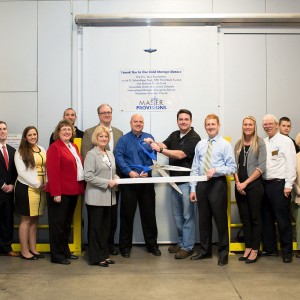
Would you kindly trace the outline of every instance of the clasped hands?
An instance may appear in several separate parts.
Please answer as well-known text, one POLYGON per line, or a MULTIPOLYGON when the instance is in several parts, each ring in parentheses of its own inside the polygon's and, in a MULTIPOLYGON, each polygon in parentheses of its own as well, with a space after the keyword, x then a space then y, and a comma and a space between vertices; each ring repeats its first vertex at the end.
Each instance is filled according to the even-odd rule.
POLYGON ((236 182, 236 188, 238 192, 242 195, 246 195, 246 192, 244 190, 247 186, 248 185, 244 182, 240 183, 241 182, 236 182))

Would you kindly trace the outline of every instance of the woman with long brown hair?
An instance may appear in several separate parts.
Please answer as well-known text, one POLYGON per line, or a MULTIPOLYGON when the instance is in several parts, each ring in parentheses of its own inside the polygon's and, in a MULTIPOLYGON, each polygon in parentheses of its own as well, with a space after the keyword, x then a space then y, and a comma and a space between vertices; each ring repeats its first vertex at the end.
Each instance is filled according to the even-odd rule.
POLYGON ((38 140, 38 130, 33 126, 29 126, 24 129, 18 151, 15 152, 15 163, 18 175, 15 187, 15 212, 21 216, 21 220, 19 228, 19 235, 21 247, 20 257, 29 260, 35 260, 39 258, 45 257, 37 251, 36 246, 37 225, 38 217, 44 213, 45 203, 46 199, 44 190, 45 186, 46 162, 46 154, 45 149, 37 144, 38 140))

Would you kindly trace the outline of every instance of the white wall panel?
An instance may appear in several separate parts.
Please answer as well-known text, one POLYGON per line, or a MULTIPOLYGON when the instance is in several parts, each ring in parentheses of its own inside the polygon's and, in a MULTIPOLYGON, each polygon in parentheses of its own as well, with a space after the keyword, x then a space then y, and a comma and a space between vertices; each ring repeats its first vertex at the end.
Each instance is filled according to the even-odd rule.
POLYGON ((266 112, 266 43, 264 34, 225 34, 224 39, 224 130, 224 135, 232 137, 233 146, 241 136, 241 124, 244 117, 250 115, 254 116, 257 120, 259 134, 265 136, 260 125, 263 116, 266 112))
POLYGON ((71 28, 70 1, 40 1, 38 4, 38 11, 39 15, 38 22, 38 72, 39 76, 38 87, 38 108, 40 135, 43 146, 47 147, 49 143, 49 138, 55 126, 62 117, 63 112, 66 108, 71 106, 71 28))
MULTIPOLYGON (((130 128, 129 123, 132 112, 120 112, 119 87, 119 75, 121 69, 132 69, 149 68, 150 63, 149 56, 142 50, 148 47, 149 43, 149 36, 147 27, 130 27, 114 28, 110 28, 84 28, 83 35, 83 127, 88 128, 99 123, 99 121, 96 109, 102 103, 109 103, 113 108, 113 125, 121 129, 126 133, 130 128)), ((145 120, 145 131, 150 131, 149 113, 143 113, 145 120)))
POLYGON ((29 1, 11 1, 9 2, 0 2, 0 38, 1 42, 0 53, 0 91, 8 92, 9 91, 37 91, 37 2, 29 1))
POLYGON ((22 133, 25 127, 32 125, 37 126, 38 124, 37 109, 37 92, 30 92, 6 93, 2 92, 0 95, 0 120, 6 122, 8 126, 8 131, 12 133, 22 133))
POLYGON ((291 137, 295 137, 300 130, 299 106, 300 90, 300 34, 295 34, 277 35, 267 35, 267 112, 275 115, 279 118, 283 116, 289 117, 292 121, 293 125, 291 133, 291 137))
MULTIPOLYGON (((98 123, 96 108, 100 104, 107 101, 113 108, 113 125, 121 129, 126 133, 130 130, 129 120, 133 112, 120 112, 119 85, 119 73, 121 69, 178 68, 184 69, 184 97, 182 105, 178 110, 183 107, 192 110, 194 114, 194 122, 203 131, 203 117, 210 112, 218 113, 217 58, 217 27, 210 27, 151 27, 121 28, 83 28, 83 120, 84 128, 90 127, 98 123), (150 47, 158 50, 150 54, 143 50, 150 47)), ((177 241, 177 234, 173 220, 170 199, 170 189, 168 185, 156 185, 157 207, 156 208, 160 242, 177 241)), ((173 131, 177 129, 176 118, 176 112, 144 112, 145 122, 144 131, 152 133, 156 139, 162 141, 173 131)), ((143 237, 139 217, 137 213, 135 221, 134 242, 143 242, 143 237)), ((159 163, 167 160, 159 155, 159 163)))
POLYGON ((285 1, 279 0, 265 0, 266 2, 266 12, 271 13, 293 13, 300 12, 300 1, 298 0, 283 0, 285 1))
POLYGON ((98 13, 139 13, 207 13, 212 12, 212 0, 146 0, 113 0, 95 1, 91 0, 93 1, 89 1, 89 13, 93 14, 98 13))
MULTIPOLYGON (((183 69, 183 85, 184 97, 182 106, 177 109, 184 108, 189 109, 193 114, 193 125, 195 129, 202 137, 206 135, 203 124, 203 120, 207 114, 212 113, 218 114, 218 78, 217 27, 151 27, 151 47, 158 50, 151 54, 151 64, 152 68, 166 68, 183 69)), ((177 129, 176 118, 176 112, 152 112, 152 130, 158 140, 164 140, 173 131, 177 129), (164 124, 160 123, 163 115, 164 124)))
POLYGON ((213 0, 213 13, 264 13, 265 11, 265 1, 267 0, 213 0))

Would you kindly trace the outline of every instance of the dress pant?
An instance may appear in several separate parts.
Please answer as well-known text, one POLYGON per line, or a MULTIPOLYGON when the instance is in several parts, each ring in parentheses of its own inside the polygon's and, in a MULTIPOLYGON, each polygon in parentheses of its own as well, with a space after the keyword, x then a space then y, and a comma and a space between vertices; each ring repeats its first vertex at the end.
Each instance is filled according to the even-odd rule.
POLYGON ((4 254, 8 253, 12 251, 12 249, 11 245, 13 241, 14 225, 14 193, 5 193, 2 191, 0 191, 0 254, 4 254))
POLYGON ((158 233, 157 229, 155 209, 155 195, 154 184, 150 183, 151 184, 137 184, 123 185, 121 186, 120 219, 120 229, 119 246, 121 251, 126 250, 130 250, 132 246, 133 225, 137 204, 139 205, 140 214, 143 233, 146 246, 150 251, 154 246, 157 246, 157 237, 158 233))
POLYGON ((70 257, 71 253, 68 245, 71 228, 73 217, 77 202, 78 195, 61 195, 61 203, 54 202, 54 197, 50 196, 50 193, 47 193, 48 218, 49 226, 49 235, 51 255, 51 259, 56 260, 60 260, 65 259, 70 257))
POLYGON ((112 206, 98 206, 86 205, 88 214, 88 227, 89 259, 89 263, 93 265, 103 261, 109 257, 108 246, 108 238, 110 230, 111 216, 111 212, 112 206))
POLYGON ((292 229, 290 209, 291 195, 287 199, 284 195, 284 191, 285 179, 276 179, 274 180, 264 180, 264 188, 265 192, 264 196, 262 213, 263 229, 263 250, 269 253, 277 253, 278 251, 277 243, 276 238, 276 229, 275 222, 276 220, 280 238, 280 245, 283 256, 292 256, 292 229))
POLYGON ((197 182, 196 192, 198 209, 199 219, 200 247, 200 253, 210 255, 212 254, 212 216, 214 219, 217 227, 218 237, 218 256, 222 258, 228 255, 229 249, 228 224, 227 211, 227 184, 226 179, 223 175, 222 177, 214 177, 205 182, 197 182))
POLYGON ((254 250, 259 250, 262 236, 262 221, 261 216, 262 202, 264 194, 264 189, 262 183, 261 183, 246 191, 246 195, 241 195, 235 188, 235 195, 241 221, 243 225, 243 229, 245 241, 245 248, 251 248, 254 250))
POLYGON ((108 246, 109 250, 113 250, 114 248, 114 239, 117 227, 118 213, 119 193, 120 194, 119 192, 116 192, 116 205, 111 206, 111 219, 110 230, 108 240, 108 246))

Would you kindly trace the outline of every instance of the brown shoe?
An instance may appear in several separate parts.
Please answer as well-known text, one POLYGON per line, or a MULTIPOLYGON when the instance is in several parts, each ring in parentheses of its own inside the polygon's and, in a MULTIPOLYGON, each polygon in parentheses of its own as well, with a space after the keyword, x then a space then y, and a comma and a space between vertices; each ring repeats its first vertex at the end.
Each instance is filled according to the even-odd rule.
POLYGON ((5 254, 5 256, 15 257, 19 257, 19 253, 17 252, 12 251, 10 252, 5 254))
POLYGON ((176 245, 170 246, 168 249, 169 253, 176 253, 180 251, 181 249, 181 248, 178 244, 176 245))
POLYGON ((193 254, 193 250, 188 251, 181 249, 180 251, 175 254, 175 258, 178 259, 183 259, 188 257, 192 255, 193 254))

